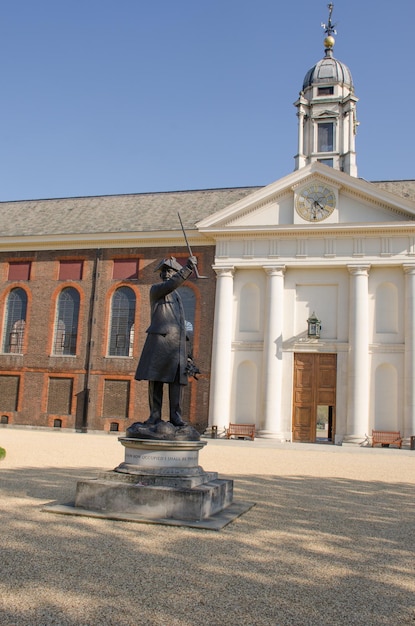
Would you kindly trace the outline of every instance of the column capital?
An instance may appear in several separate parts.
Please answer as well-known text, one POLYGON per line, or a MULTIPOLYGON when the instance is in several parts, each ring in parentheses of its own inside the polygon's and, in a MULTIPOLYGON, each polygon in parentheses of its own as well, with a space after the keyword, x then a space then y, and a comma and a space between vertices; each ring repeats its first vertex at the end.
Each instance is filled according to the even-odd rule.
POLYGON ((371 265, 369 264, 360 264, 356 265, 352 264, 354 265, 347 265, 347 268, 350 274, 353 275, 358 276, 356 275, 368 276, 371 265))
POLYGON ((286 270, 286 266, 284 265, 271 265, 273 266, 265 265, 267 266, 263 266, 263 268, 267 275, 272 276, 282 276, 284 275, 286 270))
POLYGON ((212 266, 213 271, 214 270, 218 277, 233 277, 235 271, 235 267, 232 265, 228 265, 230 266, 212 266))
POLYGON ((415 274, 415 264, 403 264, 402 266, 404 273, 409 274, 415 274))

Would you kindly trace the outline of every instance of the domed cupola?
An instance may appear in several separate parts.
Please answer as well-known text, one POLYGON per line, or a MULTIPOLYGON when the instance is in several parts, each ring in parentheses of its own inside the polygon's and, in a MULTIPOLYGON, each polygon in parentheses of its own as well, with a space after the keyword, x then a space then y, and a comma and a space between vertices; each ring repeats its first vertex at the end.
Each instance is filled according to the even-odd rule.
POLYGON ((353 83, 351 73, 348 67, 343 63, 333 57, 332 50, 331 48, 326 48, 325 53, 325 57, 322 59, 308 71, 304 79, 302 90, 304 92, 309 88, 317 85, 334 84, 336 83, 353 89, 353 83))
POLYGON ((328 24, 322 24, 326 34, 324 41, 325 56, 310 69, 305 76, 299 98, 295 103, 299 122, 298 137, 298 152, 295 158, 295 169, 299 169, 314 161, 319 161, 327 165, 343 171, 353 176, 357 176, 355 145, 355 136, 358 124, 356 117, 356 101, 351 72, 345 64, 334 58, 333 49, 335 42, 333 35, 337 34, 331 18, 334 4, 330 3, 328 24))

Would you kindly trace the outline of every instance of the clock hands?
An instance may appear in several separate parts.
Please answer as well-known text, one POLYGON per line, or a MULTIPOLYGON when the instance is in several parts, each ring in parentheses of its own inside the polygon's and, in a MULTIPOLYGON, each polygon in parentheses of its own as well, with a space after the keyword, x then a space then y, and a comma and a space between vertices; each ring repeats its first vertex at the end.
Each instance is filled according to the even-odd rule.
POLYGON ((329 217, 335 208, 336 202, 334 192, 325 186, 318 184, 313 184, 299 192, 295 200, 295 207, 298 214, 304 219, 313 222, 319 222, 329 217))
POLYGON ((312 219, 317 219, 319 213, 321 217, 323 214, 327 214, 330 212, 317 200, 312 201, 311 212, 312 219))

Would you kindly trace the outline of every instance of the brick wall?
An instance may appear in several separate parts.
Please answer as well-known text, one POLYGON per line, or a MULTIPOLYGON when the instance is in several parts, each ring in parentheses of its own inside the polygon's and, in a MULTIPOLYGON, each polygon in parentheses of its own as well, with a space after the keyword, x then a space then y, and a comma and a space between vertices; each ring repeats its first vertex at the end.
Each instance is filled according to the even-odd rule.
MULTIPOLYGON (((11 288, 20 287, 28 293, 28 305, 23 354, 0 354, 0 376, 19 376, 19 395, 16 410, 12 410, 9 395, 0 398, 0 414, 9 416, 9 423, 26 425, 51 426, 56 418, 61 419, 63 427, 80 429, 85 426, 91 430, 109 430, 111 423, 118 422, 120 432, 135 421, 144 421, 148 416, 147 381, 134 382, 134 374, 150 320, 149 287, 160 278, 154 270, 160 260, 171 255, 184 262, 188 255, 186 249, 181 247, 145 248, 66 251, 46 251, 0 255, 0 309, 3 326, 0 330, 3 337, 6 304, 11 288), (131 357, 108 357, 108 338, 111 298, 115 290, 121 286, 129 286, 136 294, 136 306, 134 342, 131 357), (53 355, 53 345, 57 298, 63 287, 75 287, 80 293, 80 307, 76 355, 53 355), (139 262, 139 278, 113 278, 113 259, 137 258, 139 262), (31 261, 30 280, 8 281, 9 261, 31 261), (83 260, 82 279, 68 280, 65 273, 58 274, 61 261, 83 260), (128 417, 122 417, 114 408, 115 397, 111 398, 111 385, 105 381, 119 381, 120 385, 112 384, 114 394, 128 388, 128 398, 119 399, 127 408, 128 417), (89 389, 89 398, 86 412, 84 406, 86 384, 89 389), (55 410, 70 403, 70 414, 55 410), (48 397, 52 388, 55 398, 48 397)), ((190 279, 185 283, 194 291, 196 304, 193 354, 202 374, 197 382, 192 379, 185 392, 184 417, 202 432, 207 427, 211 352, 214 308, 215 274, 211 268, 214 258, 214 247, 195 247, 193 252, 198 258, 200 273, 208 276, 209 280, 190 279)), ((10 386, 10 380, 5 378, 0 383, 7 390, 10 386)))

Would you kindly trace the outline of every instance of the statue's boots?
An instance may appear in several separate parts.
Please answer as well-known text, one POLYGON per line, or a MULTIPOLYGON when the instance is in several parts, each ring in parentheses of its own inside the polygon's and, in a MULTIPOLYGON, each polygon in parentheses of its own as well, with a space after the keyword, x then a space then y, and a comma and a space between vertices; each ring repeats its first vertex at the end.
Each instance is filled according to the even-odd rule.
POLYGON ((180 417, 175 417, 174 419, 170 419, 170 422, 176 427, 182 427, 187 426, 187 423, 183 421, 180 417))
POLYGON ((144 423, 145 426, 154 426, 161 422, 162 421, 160 417, 158 417, 150 416, 144 423))

